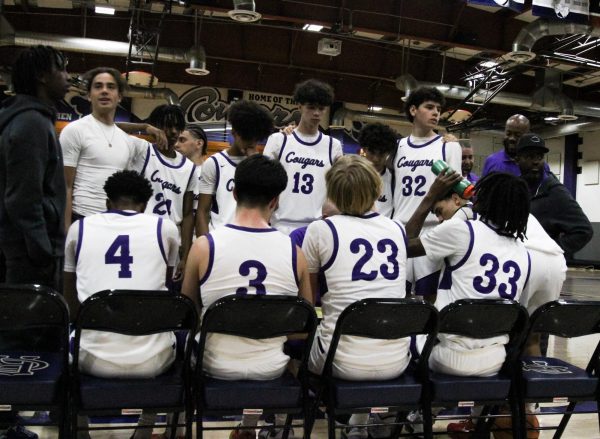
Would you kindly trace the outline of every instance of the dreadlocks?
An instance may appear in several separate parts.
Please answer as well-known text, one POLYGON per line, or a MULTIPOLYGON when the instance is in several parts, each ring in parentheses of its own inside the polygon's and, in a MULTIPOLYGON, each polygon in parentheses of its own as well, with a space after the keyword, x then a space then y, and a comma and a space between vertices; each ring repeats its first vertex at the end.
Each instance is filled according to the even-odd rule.
POLYGON ((150 124, 158 128, 164 129, 170 127, 174 127, 179 131, 183 131, 185 127, 185 117, 183 111, 180 106, 164 104, 157 107, 153 110, 148 119, 150 124))
POLYGON ((489 223, 499 228, 498 233, 504 235, 524 240, 529 212, 530 196, 526 183, 520 178, 507 173, 491 173, 480 179, 475 186, 475 209, 480 216, 482 221, 489 223))
POLYGON ((45 46, 39 45, 27 49, 20 53, 13 67, 12 74, 12 82, 14 90, 17 94, 24 94, 36 96, 37 92, 37 85, 40 78, 43 74, 50 73, 54 67, 58 70, 63 70, 66 66, 67 61, 62 53, 50 46, 45 46))

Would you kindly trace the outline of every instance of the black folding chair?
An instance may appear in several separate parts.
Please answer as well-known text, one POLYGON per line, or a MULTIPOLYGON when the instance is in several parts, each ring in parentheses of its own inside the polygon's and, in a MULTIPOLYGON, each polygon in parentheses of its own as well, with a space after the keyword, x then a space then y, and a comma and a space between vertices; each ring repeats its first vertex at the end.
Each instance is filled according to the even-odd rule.
MULTIPOLYGON (((254 413, 271 414, 283 413, 287 414, 283 438, 287 439, 292 420, 292 415, 304 414, 304 437, 309 439, 310 433, 306 423, 311 406, 309 400, 307 378, 307 361, 317 322, 317 316, 311 304, 296 296, 272 295, 255 295, 239 296, 231 295, 218 300, 208 308, 202 320, 201 333, 197 351, 194 394, 196 399, 197 421, 197 438, 203 438, 203 430, 222 430, 229 427, 216 427, 206 428, 203 424, 203 416, 239 415, 250 410, 254 413), (217 333, 256 339, 264 339, 302 333, 307 335, 304 353, 297 377, 286 371, 281 377, 271 380, 223 380, 208 376, 203 370, 203 361, 206 338, 209 333, 217 333)), ((187 428, 191 430, 191 420, 187 428)))
MULTIPOLYGON (((198 319, 194 304, 187 297, 164 291, 111 290, 99 292, 87 299, 81 306, 76 322, 72 370, 73 380, 71 422, 74 437, 78 429, 77 415, 90 415, 103 416, 127 414, 141 414, 142 410, 153 412, 175 412, 174 423, 176 423, 178 413, 184 411, 191 403, 191 376, 190 359, 193 339, 198 319), (140 336, 172 331, 186 331, 189 335, 184 354, 177 357, 174 363, 167 372, 152 378, 103 378, 81 373, 79 367, 80 339, 82 330, 89 330, 110 332, 133 336, 140 336)), ((89 430, 109 430, 126 428, 127 427, 93 427, 89 430)), ((187 429, 186 437, 191 438, 191 430, 187 429)), ((174 437, 176 425, 172 425, 172 437, 174 437)), ((192 413, 186 412, 186 417, 191 417, 192 413)))
POLYGON ((58 425, 60 438, 67 438, 68 424, 68 343, 69 321, 67 305, 63 298, 52 289, 37 285, 18 285, 0 284, 0 406, 3 412, 11 412, 15 414, 20 410, 51 411, 51 420, 58 425))
MULTIPOLYGON (((426 349, 430 349, 437 333, 438 313, 434 307, 422 300, 414 298, 406 299, 378 299, 372 298, 356 302, 346 308, 339 316, 329 348, 322 375, 315 379, 318 394, 322 394, 322 399, 326 407, 328 420, 328 438, 335 439, 335 429, 348 426, 336 423, 336 416, 355 413, 388 412, 419 408, 421 403, 428 370, 427 363, 420 362, 416 364, 413 361, 401 376, 388 380, 351 381, 334 377, 332 371, 339 342, 341 336, 356 336, 376 339, 395 340, 422 334, 427 336, 426 349)), ((432 434, 426 430, 432 427, 425 424, 426 434, 432 434)), ((399 433, 397 427, 395 433, 399 433)))
MULTIPOLYGON (((452 334, 477 339, 483 339, 506 335, 510 336, 506 348, 506 358, 499 373, 488 377, 468 376, 456 376, 431 371, 429 375, 430 385, 430 394, 424 406, 467 406, 482 405, 486 406, 482 412, 476 430, 476 437, 488 437, 490 428, 494 418, 488 416, 490 412, 489 406, 499 406, 509 403, 514 418, 518 413, 518 397, 516 388, 517 364, 520 344, 525 332, 528 319, 528 314, 525 308, 513 301, 505 300, 466 299, 454 302, 440 311, 438 334, 452 334), (480 422, 486 417, 488 422, 480 422)), ((519 438, 518 422, 512 422, 513 438, 519 438)), ((431 424, 433 420, 429 413, 424 409, 424 424, 431 424)))
MULTIPOLYGON (((598 343, 585 370, 558 358, 523 356, 521 360, 521 374, 519 386, 521 413, 525 414, 525 402, 569 402, 558 427, 544 427, 544 429, 556 429, 554 438, 561 438, 578 401, 596 401, 598 407, 592 412, 597 412, 600 404, 599 378, 600 354, 600 343, 598 343)), ((547 333, 559 337, 569 338, 600 333, 600 301, 557 300, 545 304, 536 310, 530 318, 528 336, 538 333, 547 333)), ((521 415, 520 422, 522 434, 526 438, 526 417, 521 415)))

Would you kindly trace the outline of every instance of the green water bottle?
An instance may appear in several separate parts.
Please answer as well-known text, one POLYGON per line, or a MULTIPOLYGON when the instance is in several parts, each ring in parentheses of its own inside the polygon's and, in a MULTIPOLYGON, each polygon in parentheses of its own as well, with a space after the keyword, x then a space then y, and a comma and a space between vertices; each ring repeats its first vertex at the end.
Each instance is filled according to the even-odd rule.
MULTIPOLYGON (((456 193, 460 196, 465 199, 470 199, 473 195, 474 189, 474 185, 465 178, 464 178, 456 184, 452 189, 456 193)), ((434 174, 439 175, 442 171, 447 170, 447 172, 455 172, 445 161, 441 160, 436 160, 432 166, 431 169, 434 174)))

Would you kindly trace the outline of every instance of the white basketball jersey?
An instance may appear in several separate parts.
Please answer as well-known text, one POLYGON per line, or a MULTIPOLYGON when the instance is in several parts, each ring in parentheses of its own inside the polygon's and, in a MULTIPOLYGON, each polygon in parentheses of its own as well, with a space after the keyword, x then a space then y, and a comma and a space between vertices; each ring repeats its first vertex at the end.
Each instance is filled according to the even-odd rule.
POLYGON ((391 218, 393 217, 394 207, 395 174, 390 171, 389 169, 385 168, 381 176, 383 184, 382 193, 381 195, 375 203, 375 210, 382 215, 391 218))
MULTIPOLYGON (((83 218, 73 225, 79 229, 75 258, 76 265, 78 300, 82 302, 94 293, 109 289, 166 290, 165 284, 169 249, 164 249, 163 234, 167 234, 172 239, 177 240, 177 230, 170 220, 151 215, 120 211, 111 211, 83 218)), ((174 336, 171 332, 137 337, 98 331, 84 331, 81 341, 82 351, 101 359, 118 364, 139 364, 146 359, 150 359, 172 346, 174 342, 174 336)))
POLYGON ((166 158, 159 153, 154 146, 148 148, 144 165, 140 173, 146 177, 151 183, 153 190, 153 195, 148 202, 145 213, 157 215, 171 220, 177 225, 181 224, 183 216, 183 202, 184 196, 190 184, 195 185, 196 181, 196 167, 193 162, 178 152, 176 152, 176 157, 173 159, 166 158))
POLYGON ((237 203, 233 196, 234 180, 234 176, 237 164, 232 161, 223 151, 213 155, 209 159, 214 161, 216 172, 215 192, 211 207, 211 214, 210 229, 211 231, 220 226, 227 224, 234 219, 237 203))
POLYGON ((521 294, 529 276, 530 268, 529 256, 523 243, 515 238, 501 235, 496 232, 493 227, 479 220, 469 220, 464 222, 469 229, 470 239, 468 250, 462 259, 453 265, 449 265, 447 260, 441 277, 436 302, 436 308, 441 309, 448 304, 461 299, 503 299, 519 300, 521 294))
MULTIPOLYGON (((400 140, 393 162, 396 188, 394 192, 394 219, 406 224, 419 205, 431 186, 436 176, 431 170, 431 167, 436 160, 445 160, 454 170, 461 171, 462 151, 460 145, 455 142, 445 142, 441 136, 437 136, 421 144, 417 144, 411 141, 412 135, 400 140)), ((429 214, 424 224, 425 227, 437 224, 435 215, 429 214)))
POLYGON ((320 133, 315 141, 311 143, 301 140, 294 131, 291 135, 285 136, 280 150, 278 159, 285 169, 288 176, 287 188, 282 192, 279 198, 279 206, 271 218, 271 222, 274 227, 282 226, 282 230, 293 229, 304 226, 321 217, 322 207, 326 197, 325 175, 333 163, 332 151, 334 138, 320 133))
MULTIPOLYGON (((260 295, 271 294, 298 296, 298 275, 296 269, 296 248, 290 238, 274 229, 254 229, 229 224, 210 232, 207 236, 210 251, 207 271, 204 278, 200 280, 200 296, 204 312, 217 299, 231 294, 242 295, 253 294, 260 295)), ((206 343, 204 362, 204 368, 210 374, 217 377, 240 376, 249 373, 273 377, 282 374, 289 359, 283 352, 284 337, 257 340, 220 334, 209 334, 206 343)))

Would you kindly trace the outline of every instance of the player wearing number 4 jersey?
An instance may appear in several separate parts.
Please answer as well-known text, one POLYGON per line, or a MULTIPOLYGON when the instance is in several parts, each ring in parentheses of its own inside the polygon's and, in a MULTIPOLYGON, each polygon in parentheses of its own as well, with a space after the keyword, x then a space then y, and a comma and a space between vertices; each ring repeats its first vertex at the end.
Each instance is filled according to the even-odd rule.
MULTIPOLYGON (((478 181, 476 187, 474 209, 479 219, 466 221, 460 218, 449 219, 418 238, 412 238, 409 242, 409 255, 427 254, 431 258, 445 263, 441 277, 435 306, 440 310, 450 303, 462 299, 503 299, 519 300, 529 277, 530 269, 530 258, 523 243, 529 212, 528 190, 526 184, 517 177, 502 173, 492 173, 478 181)), ((478 340, 452 335, 439 334, 440 343, 434 347, 430 359, 430 367, 436 371, 457 375, 487 376, 498 372, 505 359, 505 344, 508 340, 507 336, 478 340)), ((436 199, 428 194, 407 226, 410 235, 415 234, 436 199), (413 223, 417 224, 417 230, 413 232, 413 223)))
MULTIPOLYGON (((429 189, 435 177, 430 168, 436 160, 444 160, 455 170, 461 169, 462 157, 461 145, 456 142, 447 142, 433 131, 437 127, 444 100, 443 96, 436 88, 420 88, 409 95, 405 105, 407 118, 413 123, 412 134, 406 138, 400 140, 397 150, 391 162, 395 176, 396 188, 394 192, 394 219, 406 224, 429 189)), ((426 257, 409 259, 409 271, 407 280, 411 282, 415 293, 419 295, 430 295, 435 294, 438 279, 437 275, 438 265, 426 257)), ((432 214, 426 219, 423 232, 437 224, 436 217, 432 214)))
POLYGON ((338 140, 319 132, 319 124, 325 111, 333 102, 333 91, 329 85, 316 80, 311 79, 297 85, 293 97, 299 104, 301 119, 297 128, 289 135, 282 133, 276 133, 270 136, 265 147, 264 155, 280 162, 283 166, 288 176, 287 186, 280 196, 279 207, 274 213, 271 223, 276 228, 286 234, 300 227, 306 226, 321 216, 321 207, 325 200, 325 174, 332 164, 343 154, 341 145, 338 140))
MULTIPOLYGON (((381 194, 382 182, 378 173, 367 159, 357 156, 344 156, 335 163, 326 176, 327 196, 339 209, 341 214, 309 224, 303 245, 312 282, 316 283, 318 272, 324 272, 329 291, 322 296, 323 319, 319 326, 310 356, 309 367, 315 373, 321 374, 338 317, 345 308, 356 301, 368 298, 401 298, 405 296, 406 238, 403 226, 373 211, 373 205, 381 194)), ((382 380, 395 378, 404 372, 410 359, 408 339, 392 340, 369 339, 360 337, 343 336, 340 341, 333 366, 333 376, 351 380, 382 380)), ((350 424, 365 424, 369 414, 352 415, 350 424)), ((366 429, 357 432, 350 430, 352 437, 366 437, 366 429)))
MULTIPOLYGON (((73 223, 68 232, 65 255, 65 296, 69 304, 71 316, 75 316, 80 303, 98 291, 109 289, 133 289, 166 290, 167 268, 174 267, 179 243, 177 227, 169 220, 142 213, 152 192, 149 182, 134 171, 122 171, 108 178, 105 187, 108 198, 106 212, 89 216, 73 223)), ((85 331, 81 338, 80 366, 82 370, 93 375, 119 377, 140 377, 157 375, 167 369, 174 359, 174 335, 167 333, 136 337, 111 333, 92 331, 85 331)))

